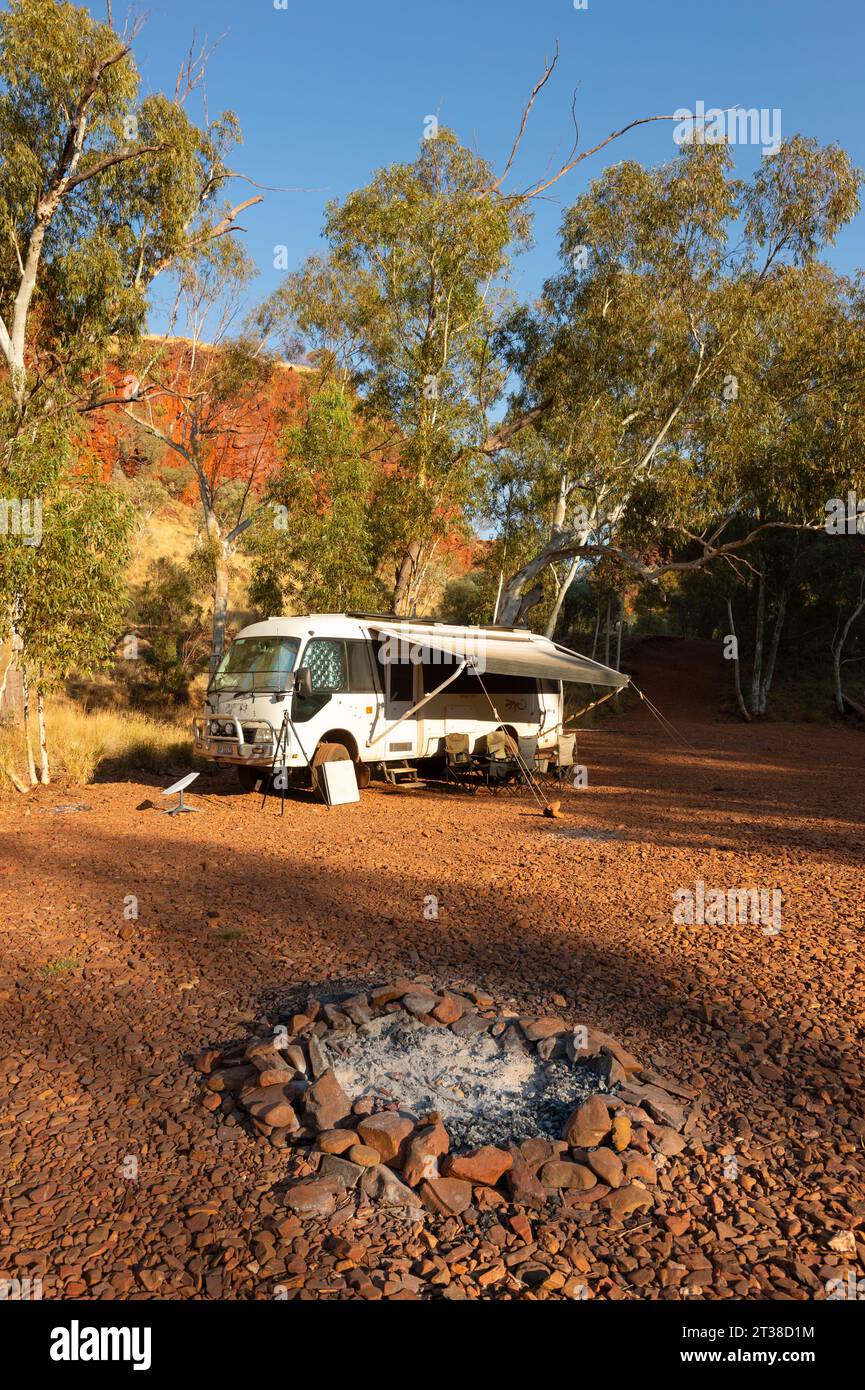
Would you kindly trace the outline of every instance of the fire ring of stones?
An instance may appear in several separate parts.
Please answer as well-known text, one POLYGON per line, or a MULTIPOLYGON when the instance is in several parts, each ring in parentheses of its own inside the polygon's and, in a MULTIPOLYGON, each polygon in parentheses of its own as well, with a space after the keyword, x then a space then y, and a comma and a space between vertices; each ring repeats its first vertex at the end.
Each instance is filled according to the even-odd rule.
POLYGON ((655 1204, 653 1190, 668 1159, 682 1151, 699 1108, 694 1092, 648 1070, 608 1034, 555 1017, 497 1015, 491 996, 473 989, 434 991, 428 984, 400 980, 371 990, 322 1002, 311 996, 267 1035, 203 1053, 196 1064, 205 1077, 203 1103, 208 1110, 244 1114, 260 1137, 303 1156, 302 1175, 287 1186, 286 1203, 298 1217, 329 1216, 352 1190, 402 1212, 425 1208, 438 1215, 468 1218, 506 1203, 535 1208, 553 1199, 574 1211, 598 1204, 616 1221, 655 1204))

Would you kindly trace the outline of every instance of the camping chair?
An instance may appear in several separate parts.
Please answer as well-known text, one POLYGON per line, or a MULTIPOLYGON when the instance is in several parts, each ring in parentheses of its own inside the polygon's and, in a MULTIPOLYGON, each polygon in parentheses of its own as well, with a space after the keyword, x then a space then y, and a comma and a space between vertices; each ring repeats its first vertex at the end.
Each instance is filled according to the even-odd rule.
POLYGON ((517 739, 516 747, 514 750, 513 740, 508 740, 518 764, 518 781, 520 785, 527 785, 532 781, 537 782, 541 780, 546 770, 548 758, 539 754, 539 741, 537 736, 522 736, 517 739))
POLYGON ((532 775, 536 776, 541 769, 538 747, 539 741, 537 735, 517 738, 519 756, 521 761, 532 775))
POLYGON ((453 733, 445 736, 445 782, 452 782, 466 791, 473 792, 477 791, 476 768, 470 753, 468 735, 463 733, 453 733))
POLYGON ((563 785, 565 778, 576 763, 576 733, 567 733, 558 735, 555 762, 550 771, 560 787, 563 785))
POLYGON ((474 759, 483 775, 484 783, 490 791, 496 792, 501 789, 512 790, 511 784, 518 780, 520 773, 519 763, 513 755, 511 741, 503 729, 485 736, 485 752, 474 759))

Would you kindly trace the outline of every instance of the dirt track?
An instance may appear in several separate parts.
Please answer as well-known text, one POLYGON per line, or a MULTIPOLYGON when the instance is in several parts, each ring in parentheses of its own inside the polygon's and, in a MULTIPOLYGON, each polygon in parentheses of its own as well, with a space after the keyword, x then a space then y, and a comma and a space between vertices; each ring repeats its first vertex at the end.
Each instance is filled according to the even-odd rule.
MULTIPOLYGON (((214 781, 193 802, 204 814, 168 819, 142 804, 159 798, 144 784, 102 784, 74 793, 52 789, 0 805, 0 964, 5 1077, 0 1159, 8 1181, 0 1243, 0 1275, 42 1274, 45 1296, 271 1297, 274 1282, 301 1296, 560 1296, 576 1275, 595 1297, 824 1297, 827 1278, 865 1267, 862 1080, 863 786, 865 739, 843 729, 682 723, 692 750, 673 748, 639 710, 581 737, 591 785, 566 795, 562 822, 540 818, 530 799, 371 789, 357 807, 331 811, 300 797, 279 812, 214 781), (567 998, 566 1016, 611 1031, 650 1065, 704 1091, 704 1127, 661 1181, 656 1210, 635 1220, 633 1235, 588 1213, 578 1226, 538 1217, 530 1241, 502 1221, 478 1248, 480 1267, 494 1245, 513 1257, 504 1281, 479 1288, 457 1221, 439 1231, 436 1251, 405 1241, 373 1209, 348 1231, 349 1257, 331 1229, 300 1232, 284 1216, 277 1189, 286 1157, 239 1130, 229 1144, 200 1105, 192 1057, 201 1047, 240 1035, 298 986, 367 985, 399 974, 475 984, 526 1012, 548 1010, 557 991, 567 998), (770 937, 758 925, 680 926, 673 923, 673 893, 701 881, 709 886, 781 889, 783 930, 770 937), (858 1253, 833 1253, 829 1239, 855 1229, 858 1253), (53 815, 49 808, 76 800, 90 803, 89 812, 53 815), (519 1271, 540 1265, 561 1278, 522 1280, 519 1271), (424 919, 424 898, 438 897, 439 920, 424 919), (138 920, 123 917, 131 894, 138 898, 138 920)), ((650 661, 642 682, 653 693, 650 661)))

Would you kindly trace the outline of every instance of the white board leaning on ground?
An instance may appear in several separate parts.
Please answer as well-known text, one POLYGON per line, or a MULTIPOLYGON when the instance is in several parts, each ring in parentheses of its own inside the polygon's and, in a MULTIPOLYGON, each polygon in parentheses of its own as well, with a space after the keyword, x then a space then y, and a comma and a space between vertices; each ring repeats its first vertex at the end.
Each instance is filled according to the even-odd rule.
POLYGON ((354 763, 359 788, 368 784, 371 765, 445 758, 445 739, 452 734, 467 735, 471 751, 482 751, 484 737, 502 727, 515 738, 537 739, 539 752, 555 748, 564 724, 564 681, 611 693, 628 684, 627 676, 523 628, 463 626, 380 614, 348 612, 270 618, 241 630, 210 681, 204 710, 194 721, 196 755, 223 765, 236 765, 242 785, 250 788, 272 766, 296 773, 347 757, 354 763), (277 737, 284 720, 289 739, 277 747, 277 737))
POLYGON ((354 764, 347 759, 323 764, 321 769, 325 799, 329 807, 356 802, 360 800, 354 764))

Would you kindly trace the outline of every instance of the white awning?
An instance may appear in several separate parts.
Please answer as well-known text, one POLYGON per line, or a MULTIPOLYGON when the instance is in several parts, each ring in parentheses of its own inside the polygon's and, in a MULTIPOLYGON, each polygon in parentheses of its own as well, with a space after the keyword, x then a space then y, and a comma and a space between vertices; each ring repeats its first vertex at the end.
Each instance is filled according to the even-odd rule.
POLYGON ((405 623, 392 621, 384 623, 370 622, 371 629, 397 644, 387 658, 394 661, 413 660, 416 665, 425 659, 425 653, 444 653, 473 664, 482 677, 485 671, 509 675, 567 681, 617 689, 629 684, 627 676, 570 650, 545 637, 528 632, 453 626, 444 624, 413 624, 409 619, 405 623))

